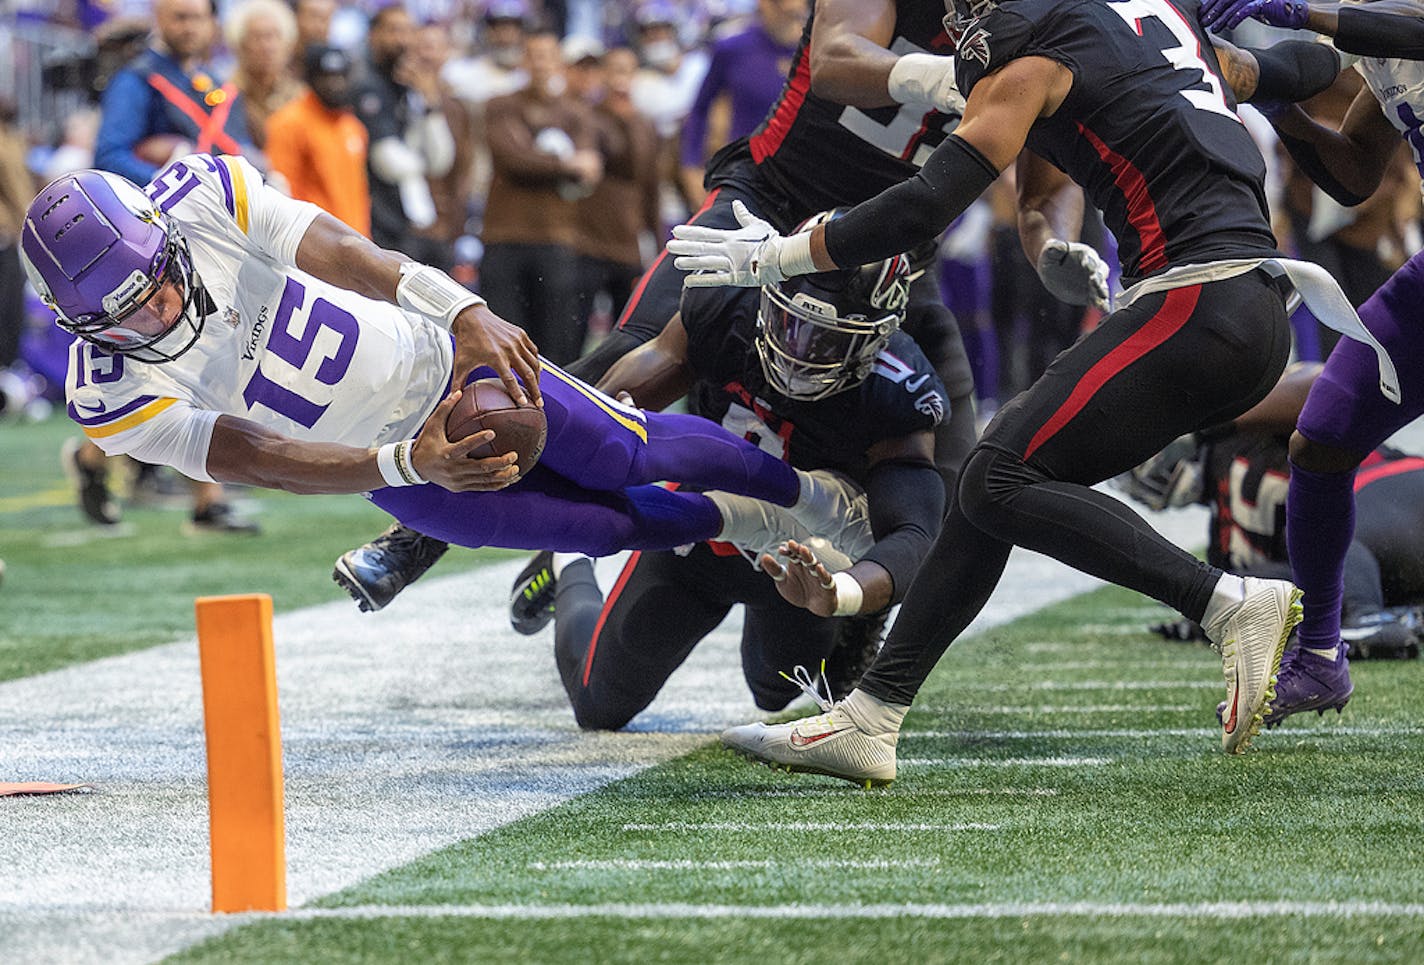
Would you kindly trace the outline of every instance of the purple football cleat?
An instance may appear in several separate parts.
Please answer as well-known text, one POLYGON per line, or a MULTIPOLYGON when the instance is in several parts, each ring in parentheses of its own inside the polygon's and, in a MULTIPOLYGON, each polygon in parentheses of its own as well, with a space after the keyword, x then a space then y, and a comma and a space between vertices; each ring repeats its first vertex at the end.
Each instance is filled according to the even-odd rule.
MULTIPOLYGON (((1348 658, 1342 655, 1337 661, 1329 661, 1297 650, 1288 651, 1283 658, 1276 685, 1276 696, 1263 722, 1267 728, 1274 728, 1291 715, 1312 710, 1321 716, 1328 708, 1341 712, 1354 692, 1348 668, 1348 658)), ((1217 708, 1217 719, 1221 720, 1225 707, 1224 701, 1217 708)))

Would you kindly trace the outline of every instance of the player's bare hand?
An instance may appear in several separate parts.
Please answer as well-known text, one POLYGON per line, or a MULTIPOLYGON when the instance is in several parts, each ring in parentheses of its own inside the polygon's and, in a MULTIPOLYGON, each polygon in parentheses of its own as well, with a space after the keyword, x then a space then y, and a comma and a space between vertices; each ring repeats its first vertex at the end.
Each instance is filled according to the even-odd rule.
POLYGON ((539 390, 540 357, 536 346, 524 330, 498 316, 485 305, 473 305, 462 311, 455 319, 451 327, 455 340, 455 351, 452 388, 463 386, 474 369, 486 365, 494 370, 512 399, 520 405, 544 406, 539 390))
POLYGON ((447 436, 446 425, 450 413, 463 393, 457 390, 448 395, 428 418, 412 450, 411 458, 417 472, 429 482, 451 491, 495 491, 506 487, 519 479, 516 452, 484 458, 469 458, 473 450, 493 440, 496 434, 490 430, 482 430, 453 443, 447 436))
POLYGON ((790 603, 823 617, 833 616, 837 605, 837 591, 831 574, 810 549, 793 539, 779 545, 777 555, 763 553, 759 559, 760 568, 772 578, 780 595, 790 603))

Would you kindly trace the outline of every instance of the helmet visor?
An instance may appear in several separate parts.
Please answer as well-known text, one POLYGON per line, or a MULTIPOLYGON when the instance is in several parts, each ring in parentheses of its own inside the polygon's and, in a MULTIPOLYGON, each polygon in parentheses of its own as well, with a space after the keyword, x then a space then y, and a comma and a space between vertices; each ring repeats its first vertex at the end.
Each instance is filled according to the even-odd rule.
POLYGON ((802 291, 788 297, 779 287, 770 285, 762 287, 758 321, 757 346, 766 378, 776 390, 790 398, 811 401, 826 397, 860 383, 868 374, 875 357, 897 325, 897 316, 892 312, 876 318, 859 315, 838 316, 834 306, 802 291))

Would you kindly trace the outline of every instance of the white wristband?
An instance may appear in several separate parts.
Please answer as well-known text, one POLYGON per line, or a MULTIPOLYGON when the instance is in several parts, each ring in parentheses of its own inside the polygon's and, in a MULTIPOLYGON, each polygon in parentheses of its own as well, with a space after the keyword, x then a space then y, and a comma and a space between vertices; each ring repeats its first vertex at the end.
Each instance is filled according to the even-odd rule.
POLYGON ((399 442, 386 444, 377 449, 377 466, 387 485, 391 487, 401 487, 426 484, 428 482, 415 470, 411 454, 413 440, 404 440, 399 442))
POLYGON ((841 571, 831 575, 836 592, 837 601, 833 616, 847 616, 859 614, 863 603, 863 589, 856 579, 847 571, 841 571))
POLYGON ((404 262, 399 269, 401 277, 396 289, 396 300, 401 307, 433 319, 449 330, 457 315, 467 307, 486 304, 486 300, 468 289, 439 269, 415 262, 404 262))
POLYGON ((816 273, 818 270, 811 255, 811 231, 805 231, 783 239, 778 252, 777 262, 783 276, 788 278, 795 276, 816 273))

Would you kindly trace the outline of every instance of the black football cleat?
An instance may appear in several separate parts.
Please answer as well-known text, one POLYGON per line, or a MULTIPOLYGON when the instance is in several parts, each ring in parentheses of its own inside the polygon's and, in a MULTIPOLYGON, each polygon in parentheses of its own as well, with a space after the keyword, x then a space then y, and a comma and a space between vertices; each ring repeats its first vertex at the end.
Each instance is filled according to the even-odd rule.
POLYGON ((345 589, 357 603, 362 612, 375 612, 387 606, 404 588, 417 580, 449 549, 447 543, 424 535, 397 523, 367 544, 347 552, 338 559, 332 573, 333 580, 345 589))
POLYGON ((1419 657, 1421 643, 1419 613, 1416 607, 1394 607, 1352 614, 1342 619, 1341 638, 1348 647, 1348 656, 1350 660, 1381 659, 1415 659, 1419 657))
POLYGON ((833 646, 825 661, 824 674, 833 700, 843 699, 856 686, 879 652, 889 614, 888 610, 880 613, 847 617, 837 620, 833 646))
POLYGON ((80 453, 83 441, 73 437, 64 443, 61 450, 61 461, 63 469, 76 487, 79 505, 85 516, 94 523, 103 526, 115 526, 121 520, 121 510, 109 487, 107 465, 92 469, 81 462, 80 453))
POLYGON ((553 552, 542 551, 535 555, 516 578, 512 586, 510 602, 510 622, 514 630, 522 635, 532 635, 538 633, 553 619, 556 588, 556 580, 552 569, 553 552))

